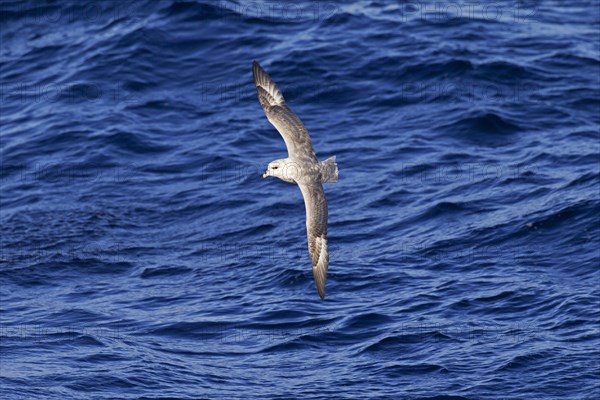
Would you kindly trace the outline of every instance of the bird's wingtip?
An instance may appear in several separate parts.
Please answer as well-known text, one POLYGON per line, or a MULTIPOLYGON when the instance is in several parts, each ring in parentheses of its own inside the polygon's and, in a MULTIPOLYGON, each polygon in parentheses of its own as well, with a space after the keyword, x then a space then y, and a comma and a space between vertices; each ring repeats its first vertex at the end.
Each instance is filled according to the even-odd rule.
POLYGON ((264 71, 260 65, 256 60, 253 60, 252 67, 252 71, 255 82, 257 82, 258 77, 265 73, 264 72, 264 71))
POLYGON ((317 291, 319 295, 321 300, 324 300, 325 298, 325 289, 324 284, 317 283, 317 291))

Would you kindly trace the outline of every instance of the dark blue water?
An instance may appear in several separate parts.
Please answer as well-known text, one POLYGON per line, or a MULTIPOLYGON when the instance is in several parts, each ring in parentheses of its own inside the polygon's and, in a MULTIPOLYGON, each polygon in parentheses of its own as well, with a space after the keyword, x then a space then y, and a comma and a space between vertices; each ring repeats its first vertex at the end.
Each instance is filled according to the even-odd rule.
POLYGON ((598 1, 540 1, 480 3, 361 1, 351 2, 90 2, 1 2, 1 110, 0 397, 6 399, 226 398, 503 399, 596 399, 600 390, 600 251, 600 14, 598 1), (287 154, 281 137, 267 121, 256 97, 250 68, 255 58, 272 75, 310 132, 320 160, 336 154, 341 180, 325 186, 329 204, 330 271, 325 302, 317 296, 306 245, 304 204, 298 187, 260 176, 269 162, 287 154))

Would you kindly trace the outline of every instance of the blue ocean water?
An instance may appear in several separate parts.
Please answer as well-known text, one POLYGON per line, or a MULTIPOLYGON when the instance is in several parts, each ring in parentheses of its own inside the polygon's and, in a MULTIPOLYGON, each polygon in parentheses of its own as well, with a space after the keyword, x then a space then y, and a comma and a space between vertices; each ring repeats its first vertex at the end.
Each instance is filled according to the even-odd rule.
POLYGON ((399 2, 389 1, 210 2, 152 1, 41 2, 4 0, 0 5, 0 186, 0 398, 5 399, 313 398, 424 399, 596 399, 600 394, 599 275, 600 135, 600 10, 598 1, 399 2), (307 250, 303 201, 298 187, 260 176, 270 161, 285 156, 284 142, 265 117, 256 96, 251 73, 252 60, 258 60, 280 86, 290 106, 307 125, 320 160, 336 154, 341 178, 325 187, 329 205, 330 268, 325 302, 317 296, 307 250))

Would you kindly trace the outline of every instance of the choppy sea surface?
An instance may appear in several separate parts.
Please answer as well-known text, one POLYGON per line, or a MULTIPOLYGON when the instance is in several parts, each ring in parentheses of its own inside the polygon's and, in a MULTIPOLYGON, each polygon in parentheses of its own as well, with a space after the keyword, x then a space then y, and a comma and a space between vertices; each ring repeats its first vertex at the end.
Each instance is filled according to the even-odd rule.
POLYGON ((3 0, 0 4, 0 184, 0 398, 5 399, 236 399, 259 398, 288 399, 596 399, 600 395, 599 274, 600 224, 600 9, 598 1, 396 2, 365 0, 350 2, 216 2, 145 1, 48 2, 3 0), (258 60, 280 86, 290 106, 307 125, 320 160, 336 154, 341 178, 325 187, 329 205, 330 268, 325 302, 317 296, 307 250, 303 201, 298 187, 260 176, 270 161, 287 155, 283 141, 265 117, 254 92, 251 61, 258 60))

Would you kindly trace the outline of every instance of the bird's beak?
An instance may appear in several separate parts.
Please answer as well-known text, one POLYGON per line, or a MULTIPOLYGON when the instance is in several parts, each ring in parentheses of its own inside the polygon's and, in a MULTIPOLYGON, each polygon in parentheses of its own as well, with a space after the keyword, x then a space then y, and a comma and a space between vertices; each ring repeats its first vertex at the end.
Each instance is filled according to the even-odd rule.
POLYGON ((267 170, 266 172, 262 174, 262 178, 266 178, 268 175, 267 170))

